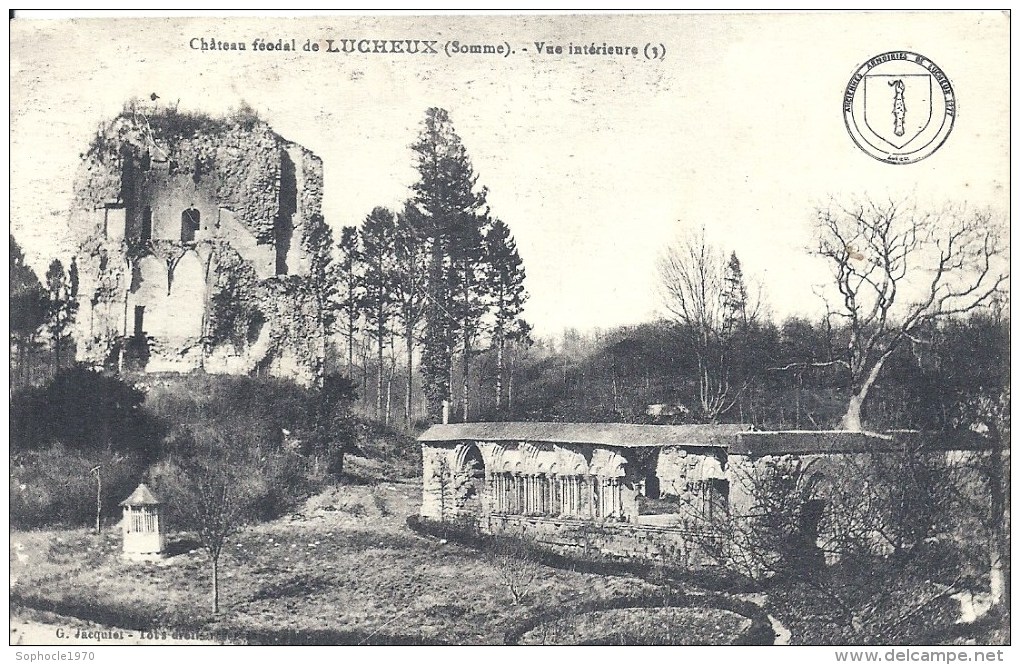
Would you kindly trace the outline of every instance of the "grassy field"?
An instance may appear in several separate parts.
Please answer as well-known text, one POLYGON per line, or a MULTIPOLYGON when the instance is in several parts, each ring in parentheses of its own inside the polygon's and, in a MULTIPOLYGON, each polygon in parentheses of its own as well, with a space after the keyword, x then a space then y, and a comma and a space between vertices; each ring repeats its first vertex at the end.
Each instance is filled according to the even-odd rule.
POLYGON ((405 516, 416 513, 421 490, 417 482, 337 487, 310 499, 300 511, 276 521, 248 528, 231 541, 221 563, 221 614, 213 615, 209 605, 210 569, 203 551, 179 537, 170 538, 177 554, 160 563, 128 563, 120 559, 120 531, 114 527, 97 536, 84 530, 14 531, 11 541, 11 590, 14 603, 127 628, 162 626, 188 627, 218 640, 234 642, 415 643, 501 644, 506 630, 536 609, 634 594, 650 588, 645 581, 623 577, 605 577, 543 567, 523 602, 515 606, 495 567, 473 549, 416 535, 405 526, 405 516))

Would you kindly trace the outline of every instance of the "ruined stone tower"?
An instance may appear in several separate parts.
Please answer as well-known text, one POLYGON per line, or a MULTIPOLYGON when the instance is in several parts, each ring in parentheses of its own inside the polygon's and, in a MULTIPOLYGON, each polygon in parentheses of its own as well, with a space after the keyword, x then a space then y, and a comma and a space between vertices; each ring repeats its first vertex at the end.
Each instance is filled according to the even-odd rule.
POLYGON ((321 216, 322 160, 303 147, 285 140, 250 112, 220 119, 168 110, 156 113, 131 109, 100 128, 85 154, 75 185, 70 224, 79 241, 80 302, 76 334, 79 360, 95 365, 150 372, 184 372, 200 369, 213 373, 274 375, 312 384, 321 377, 326 344, 321 305, 331 235, 321 216))

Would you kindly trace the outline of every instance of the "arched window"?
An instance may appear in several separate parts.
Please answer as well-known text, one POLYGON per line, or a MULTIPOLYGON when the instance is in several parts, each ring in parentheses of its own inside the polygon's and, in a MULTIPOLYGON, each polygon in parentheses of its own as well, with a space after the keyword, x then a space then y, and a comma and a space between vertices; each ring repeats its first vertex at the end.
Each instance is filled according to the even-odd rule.
POLYGON ((477 446, 473 443, 458 451, 455 460, 455 472, 467 481, 461 489, 463 503, 459 506, 463 514, 480 515, 487 504, 484 496, 485 490, 485 477, 486 473, 484 460, 477 446))
POLYGON ((194 208, 189 208, 182 213, 181 218, 181 242, 193 242, 195 239, 195 233, 200 229, 200 212, 194 208))

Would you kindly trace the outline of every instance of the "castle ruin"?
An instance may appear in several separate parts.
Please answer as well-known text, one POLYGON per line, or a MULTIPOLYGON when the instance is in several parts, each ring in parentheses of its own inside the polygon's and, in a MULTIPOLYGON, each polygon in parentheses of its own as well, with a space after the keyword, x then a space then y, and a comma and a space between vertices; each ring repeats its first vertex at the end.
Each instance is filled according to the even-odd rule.
POLYGON ((222 119, 170 110, 145 114, 132 108, 99 129, 85 154, 75 184, 70 227, 78 234, 79 308, 77 319, 78 360, 95 366, 149 372, 186 372, 198 369, 214 373, 282 376, 310 385, 322 377, 326 338, 322 302, 331 236, 321 214, 323 175, 321 159, 302 146, 286 140, 249 112, 222 119))

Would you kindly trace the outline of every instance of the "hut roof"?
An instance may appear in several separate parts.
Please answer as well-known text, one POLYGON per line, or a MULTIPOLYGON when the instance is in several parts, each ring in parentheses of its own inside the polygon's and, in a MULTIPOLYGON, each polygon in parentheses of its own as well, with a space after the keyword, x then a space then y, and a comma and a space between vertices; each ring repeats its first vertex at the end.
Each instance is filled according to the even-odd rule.
POLYGON ((158 505, 162 503, 155 497, 146 485, 142 483, 134 490, 130 496, 119 504, 121 506, 131 506, 158 505))
POLYGON ((739 433, 751 430, 750 425, 656 425, 613 423, 495 422, 477 422, 432 426, 417 438, 422 442, 467 441, 528 441, 557 443, 590 444, 631 448, 638 447, 675 445, 725 447, 736 444, 739 433))

